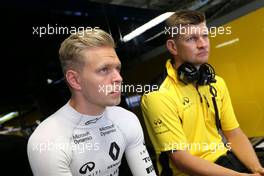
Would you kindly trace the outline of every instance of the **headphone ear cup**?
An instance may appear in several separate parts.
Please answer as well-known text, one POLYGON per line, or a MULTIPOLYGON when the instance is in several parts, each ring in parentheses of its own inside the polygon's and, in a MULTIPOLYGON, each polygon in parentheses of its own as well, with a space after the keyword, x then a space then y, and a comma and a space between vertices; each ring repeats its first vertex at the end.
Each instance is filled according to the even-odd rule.
POLYGON ((197 81, 199 77, 199 73, 197 69, 192 64, 188 63, 184 63, 180 65, 177 71, 179 80, 183 81, 185 84, 192 83, 197 81))
POLYGON ((199 71, 199 77, 197 81, 197 84, 200 85, 207 85, 211 83, 216 82, 215 77, 215 72, 212 66, 206 63, 207 64, 202 64, 200 67, 198 73, 199 71))

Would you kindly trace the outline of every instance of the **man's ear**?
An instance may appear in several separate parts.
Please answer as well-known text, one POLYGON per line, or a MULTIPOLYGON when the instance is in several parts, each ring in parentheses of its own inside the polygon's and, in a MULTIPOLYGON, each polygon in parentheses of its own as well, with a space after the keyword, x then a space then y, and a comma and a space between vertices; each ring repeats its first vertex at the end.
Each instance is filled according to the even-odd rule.
POLYGON ((68 83, 73 89, 77 90, 81 90, 80 77, 79 73, 73 70, 67 70, 65 76, 68 83))
POLYGON ((166 42, 166 46, 169 52, 173 55, 177 55, 177 48, 174 40, 170 39, 169 38, 166 42))

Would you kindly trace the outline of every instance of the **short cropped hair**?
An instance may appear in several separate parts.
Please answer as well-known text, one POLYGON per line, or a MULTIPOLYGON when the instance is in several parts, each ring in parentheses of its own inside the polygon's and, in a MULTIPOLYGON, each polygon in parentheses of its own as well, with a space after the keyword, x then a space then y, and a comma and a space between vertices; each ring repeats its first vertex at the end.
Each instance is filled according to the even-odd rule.
POLYGON ((115 44, 113 39, 111 35, 104 31, 96 28, 92 30, 85 30, 72 34, 62 42, 59 51, 59 56, 62 69, 63 73, 65 74, 67 70, 81 68, 85 63, 83 57, 81 53, 83 50, 96 47, 109 46, 115 48, 115 44))
MULTIPOLYGON (((166 20, 166 27, 170 28, 182 26, 189 25, 196 25, 201 23, 205 21, 205 17, 204 13, 198 11, 188 10, 178 10, 166 20)), ((166 36, 169 38, 171 38, 171 35, 169 34, 166 36)))

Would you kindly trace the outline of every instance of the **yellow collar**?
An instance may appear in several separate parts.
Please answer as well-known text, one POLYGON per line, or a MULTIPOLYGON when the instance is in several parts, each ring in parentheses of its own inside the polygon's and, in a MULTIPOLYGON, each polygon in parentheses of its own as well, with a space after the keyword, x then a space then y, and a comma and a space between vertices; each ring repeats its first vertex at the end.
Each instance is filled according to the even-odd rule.
POLYGON ((167 60, 166 64, 166 68, 168 76, 169 76, 177 83, 179 81, 177 77, 177 72, 173 66, 171 62, 171 59, 170 59, 168 60, 167 60))

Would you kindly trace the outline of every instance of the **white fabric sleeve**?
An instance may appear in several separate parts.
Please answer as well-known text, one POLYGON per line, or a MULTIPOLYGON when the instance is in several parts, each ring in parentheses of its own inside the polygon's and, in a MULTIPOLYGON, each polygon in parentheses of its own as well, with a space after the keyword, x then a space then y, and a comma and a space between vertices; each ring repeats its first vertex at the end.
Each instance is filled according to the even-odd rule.
POLYGON ((72 176, 71 169, 70 171, 69 164, 70 160, 65 151, 57 145, 59 143, 45 142, 35 141, 34 139, 30 139, 27 148, 28 156, 31 168, 34 175, 35 176, 72 176))
POLYGON ((125 131, 127 142, 128 142, 125 153, 126 159, 133 175, 134 176, 156 176, 156 175, 151 159, 144 143, 144 137, 142 128, 137 116, 131 113, 132 117, 129 119, 129 123, 126 123, 125 128, 126 126, 125 131))
POLYGON ((138 146, 127 150, 126 153, 125 153, 128 164, 133 175, 134 176, 156 176, 156 175, 152 162, 145 145, 142 143, 143 144, 139 145, 138 146))

